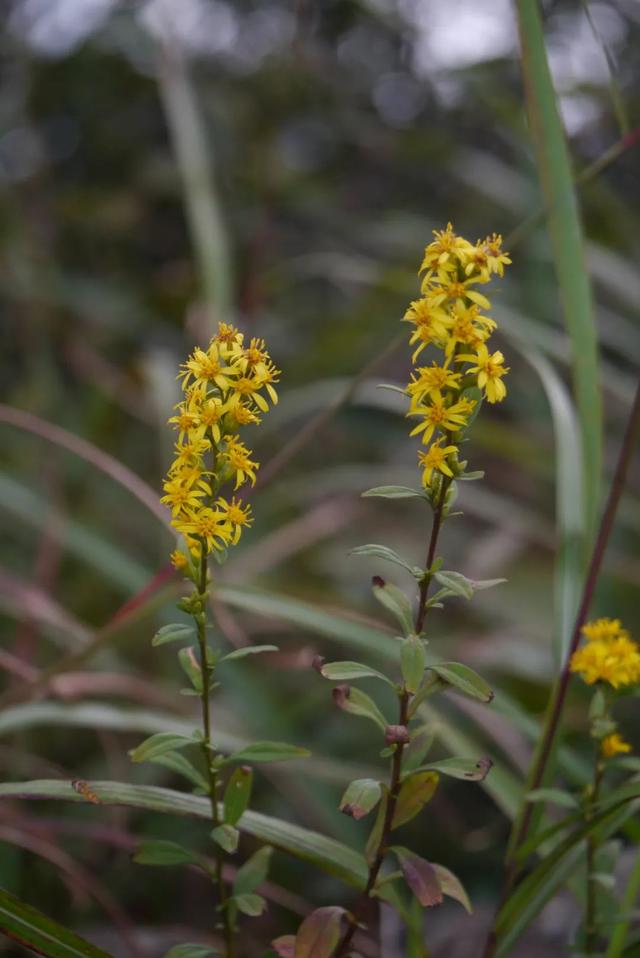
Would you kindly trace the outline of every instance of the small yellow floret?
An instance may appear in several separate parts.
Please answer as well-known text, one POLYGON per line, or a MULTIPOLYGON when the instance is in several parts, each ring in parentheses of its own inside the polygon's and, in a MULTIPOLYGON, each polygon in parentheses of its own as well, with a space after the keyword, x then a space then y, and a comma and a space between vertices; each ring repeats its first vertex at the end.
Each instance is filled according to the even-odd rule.
POLYGON ((423 467, 422 480, 422 484, 426 488, 430 485, 434 469, 449 477, 453 477, 453 473, 447 461, 448 456, 456 454, 458 450, 457 446, 453 445, 441 446, 442 439, 432 444, 426 453, 419 451, 418 456, 419 464, 423 467))
POLYGON ((573 654, 570 664, 570 670, 575 673, 579 673, 585 682, 590 685, 600 681, 606 682, 615 688, 637 684, 640 680, 640 652, 636 643, 623 636, 612 640, 593 639, 589 641, 573 654))
POLYGON ((627 753, 631 751, 631 745, 622 738, 620 734, 613 733, 604 737, 601 742, 601 751, 604 757, 611 757, 621 753, 627 753))
POLYGON ((581 632, 587 641, 607 641, 622 637, 629 638, 629 634, 627 630, 623 628, 620 619, 601 618, 587 623, 582 627, 581 632))

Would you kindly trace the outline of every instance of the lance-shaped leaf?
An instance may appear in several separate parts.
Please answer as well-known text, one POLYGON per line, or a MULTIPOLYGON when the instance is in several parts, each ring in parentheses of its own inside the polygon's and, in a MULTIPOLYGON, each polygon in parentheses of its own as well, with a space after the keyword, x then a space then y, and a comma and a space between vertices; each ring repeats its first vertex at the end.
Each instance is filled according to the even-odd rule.
POLYGON ((134 861, 140 864, 159 866, 165 866, 181 864, 193 864, 202 866, 202 858, 194 853, 175 842, 166 840, 148 840, 140 842, 134 855, 134 861))
POLYGON ((379 803, 382 793, 381 784, 373 779, 359 779, 350 783, 344 793, 340 802, 340 811, 358 820, 367 815, 379 803))
POLYGON ((320 674, 324 677, 330 680, 342 682, 355 679, 376 678, 393 687, 393 682, 381 672, 362 663, 351 661, 337 661, 335 662, 323 663, 319 669, 320 674))
POLYGON ((345 909, 339 906, 325 906, 317 909, 304 919, 296 935, 295 942, 294 958, 330 958, 340 939, 341 925, 343 917, 346 913, 345 909))
POLYGON ((272 645, 254 645, 252 646, 245 646, 234 650, 226 654, 220 658, 219 663, 240 659, 250 655, 261 654, 266 652, 279 651, 278 646, 272 645))
POLYGON ((402 766, 404 772, 409 772, 417 770, 422 764, 429 750, 435 739, 437 727, 435 723, 429 723, 417 727, 411 730, 411 740, 408 746, 404 749, 402 766))
POLYGON ((471 781, 483 781, 489 772, 493 764, 492 760, 488 758, 470 759, 453 757, 444 759, 422 766, 423 769, 435 771, 457 779, 471 781))
POLYGON ((253 892, 266 880, 273 851, 272 847, 266 846, 257 851, 238 869, 233 884, 234 895, 248 894, 253 892))
POLYGON ((266 909, 266 901, 262 896, 252 893, 234 895, 232 899, 239 911, 250 917, 259 917, 266 909))
POLYGON ((421 905, 430 907, 441 904, 443 900, 443 892, 441 888, 437 873, 433 865, 423 858, 405 848, 394 845, 393 850, 399 861, 404 878, 421 905))
POLYGON ((184 943, 186 944, 177 945, 171 948, 164 956, 164 958, 207 958, 207 956, 214 956, 215 957, 219 954, 214 949, 206 945, 191 943, 184 943))
POLYGON ((412 498, 416 498, 429 499, 423 490, 417 490, 409 487, 397 485, 386 485, 384 486, 374 487, 362 493, 360 497, 379 497, 391 499, 412 498))
POLYGON ((457 572, 443 570, 435 573, 434 577, 439 584, 448 590, 450 594, 457 595, 469 599, 473 596, 473 589, 468 579, 463 575, 457 572))
POLYGON ((392 828, 394 829, 412 820, 422 809, 435 793, 439 780, 438 774, 432 770, 413 773, 404 780, 400 789, 392 823, 392 828))
POLYGON ((174 623, 166 625, 157 631, 152 640, 152 646, 159 646, 171 642, 182 641, 192 641, 195 637, 194 625, 183 623, 174 623))
POLYGON ((373 827, 368 837, 365 847, 365 857, 368 864, 371 865, 377 854, 384 827, 389 797, 387 786, 383 786, 382 793, 382 799, 378 807, 378 811, 376 817, 373 827))
POLYGON ((542 802, 575 809, 579 807, 579 803, 576 797, 558 788, 538 788, 527 793, 526 798, 527 802, 542 802))
POLYGON ((52 958, 111 958, 108 954, 61 925, 39 911, 0 888, 0 931, 16 942, 35 953, 52 958))
POLYGON ((372 721, 384 732, 388 726, 385 718, 371 697, 357 688, 344 684, 335 687, 332 691, 333 700, 338 707, 347 712, 354 715, 367 718, 372 721))
POLYGON ((417 691, 423 679, 426 663, 426 654, 424 643, 415 635, 409 635, 402 641, 400 654, 401 658, 401 668, 406 690, 412 694, 417 691))
POLYGON ((494 692, 485 680, 471 668, 461 663, 451 662, 446 662, 428 666, 441 680, 468 697, 487 703, 494 699, 494 692))
POLYGON ((424 570, 419 567, 410 564, 392 549, 386 546, 378 544, 368 544, 351 549, 350 554, 354 556, 373 556, 392 563, 401 567, 415 577, 419 577, 424 574, 424 570))
POLYGON ((386 582, 380 576, 374 576, 373 581, 373 595, 396 619, 403 629, 403 634, 408 635, 413 632, 413 621, 411 604, 403 591, 394 585, 386 582))
POLYGON ((224 759, 222 764, 226 765, 232 763, 269 763, 309 757, 311 753, 309 750, 285 743, 266 741, 259 741, 247 746, 224 759))
POLYGON ((457 876, 444 866, 436 863, 431 864, 436 873, 441 888, 444 895, 452 898, 462 904, 466 911, 470 914, 472 913, 472 907, 468 896, 457 876))
POLYGON ((253 772, 251 768, 246 766, 240 766, 234 770, 227 783, 224 793, 223 803, 225 824, 236 825, 249 805, 251 795, 253 779, 253 772))
POLYGON ((217 845, 218 845, 225 851, 230 854, 234 854, 237 849, 239 838, 239 830, 229 824, 224 823, 213 829, 211 833, 211 837, 217 845))
POLYGON ((208 783, 205 778, 195 766, 181 753, 172 751, 158 755, 153 756, 147 760, 166 768, 172 771, 182 775, 196 787, 206 792, 208 789, 208 783))
POLYGON ((194 648, 190 646, 180 650, 178 653, 178 658, 180 665, 196 692, 201 693, 203 686, 202 669, 194 648))
POLYGON ((196 744, 195 740, 186 736, 175 733, 165 732, 159 732, 147 738, 134 749, 129 752, 130 757, 132 761, 137 763, 157 758, 158 756, 196 744))

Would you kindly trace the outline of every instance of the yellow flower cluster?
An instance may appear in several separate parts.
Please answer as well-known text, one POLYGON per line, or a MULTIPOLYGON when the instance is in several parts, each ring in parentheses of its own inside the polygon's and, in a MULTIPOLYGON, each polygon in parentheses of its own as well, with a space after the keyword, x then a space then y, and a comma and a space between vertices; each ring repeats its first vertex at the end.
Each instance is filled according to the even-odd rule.
POLYGON ((623 739, 619 733, 615 732, 604 737, 601 742, 601 753, 606 758, 614 757, 616 754, 627 753, 631 752, 631 745, 623 739))
POLYGON ((497 233, 473 244, 453 232, 452 224, 448 224, 446 230, 434 231, 434 241, 427 246, 420 270, 424 274, 421 287, 422 297, 411 303, 403 318, 414 327, 409 344, 416 347, 411 360, 416 366, 406 390, 410 400, 409 416, 420 419, 410 435, 421 435, 423 443, 431 444, 427 451, 418 453, 419 464, 423 467, 422 481, 425 488, 430 485, 434 471, 452 478, 457 458, 456 434, 469 423, 477 401, 464 394, 470 387, 477 387, 490 403, 500 402, 507 395, 503 378, 508 371, 501 351, 490 352, 487 342, 497 323, 482 312, 491 309, 490 301, 475 287, 488 283, 494 274, 501 276, 511 260, 501 247, 502 239, 497 233), (419 355, 429 344, 442 351, 442 358, 428 366, 417 366, 419 355))
POLYGON ((582 630, 586 642, 572 656, 569 670, 579 674, 586 683, 590 685, 600 681, 608 683, 614 688, 633 685, 640 683, 640 648, 630 637, 628 631, 621 626, 621 621, 604 618, 586 624, 582 630))
MULTIPOLYGON (((184 395, 169 422, 178 433, 174 459, 163 486, 165 494, 161 500, 172 512, 172 524, 183 536, 193 557, 223 549, 238 542, 243 528, 252 523, 250 507, 234 496, 229 501, 219 494, 220 487, 231 482, 236 490, 247 481, 254 485, 259 464, 252 457, 252 453, 240 439, 238 432, 245 425, 260 423, 259 413, 265 412, 278 401, 274 384, 278 382, 279 372, 271 361, 263 340, 253 339, 244 346, 244 335, 232 326, 221 323, 206 350, 197 347, 181 367, 179 378, 184 395)), ((184 568, 188 562, 179 551, 171 556, 175 568, 184 568)))

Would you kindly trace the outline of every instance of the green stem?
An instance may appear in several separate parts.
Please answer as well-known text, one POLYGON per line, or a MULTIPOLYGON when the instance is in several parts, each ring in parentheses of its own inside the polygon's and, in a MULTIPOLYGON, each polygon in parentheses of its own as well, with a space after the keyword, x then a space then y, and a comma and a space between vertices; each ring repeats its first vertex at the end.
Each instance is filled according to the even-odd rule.
MULTIPOLYGON (((597 852, 599 843, 598 838, 595 832, 591 832, 587 839, 586 874, 586 898, 585 921, 586 940, 585 945, 585 954, 592 955, 597 952, 598 936, 596 903, 596 889, 594 879, 597 852)), ((598 801, 604 768, 601 758, 597 752, 595 761, 593 781, 588 796, 585 809, 585 819, 587 823, 592 817, 594 808, 598 801)))
MULTIPOLYGON (((218 771, 213 763, 214 749, 211 732, 210 688, 212 671, 207 654, 206 631, 207 565, 207 555, 204 542, 201 542, 201 551, 198 589, 203 603, 203 609, 195 616, 200 653, 202 676, 201 705, 202 713, 203 737, 202 746, 207 772, 212 822, 214 829, 221 824, 217 800, 218 780, 218 771)), ((217 887, 219 905, 222 915, 225 945, 225 958, 235 958, 234 932, 234 925, 228 905, 228 896, 223 874, 223 852, 216 843, 215 866, 215 883, 217 887)))

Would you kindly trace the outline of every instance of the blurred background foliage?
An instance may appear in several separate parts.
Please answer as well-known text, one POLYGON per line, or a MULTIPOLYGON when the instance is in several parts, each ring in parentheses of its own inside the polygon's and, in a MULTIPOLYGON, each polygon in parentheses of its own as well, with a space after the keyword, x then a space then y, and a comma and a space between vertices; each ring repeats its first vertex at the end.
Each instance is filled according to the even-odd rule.
MULTIPOLYGON (((6 708, 0 714, 0 761, 5 779, 90 777, 178 785, 163 769, 130 767, 125 753, 144 733, 184 723, 190 715, 171 652, 149 648, 154 628, 176 617, 167 585, 144 605, 137 621, 68 666, 45 694, 28 689, 39 671, 80 650, 165 565, 172 539, 154 504, 173 439, 164 423, 176 398, 175 368, 195 342, 207 341, 219 318, 236 320, 249 335, 263 336, 282 371, 281 404, 255 434, 255 450, 269 479, 252 496, 257 521, 220 575, 219 624, 225 642, 277 641, 280 655, 230 666, 216 710, 217 727, 229 738, 280 738, 313 748, 314 759, 261 774, 256 807, 361 846, 366 829, 336 812, 341 789, 355 772, 381 766, 371 730, 331 707, 329 688, 310 667, 312 656, 365 657, 369 623, 391 635, 370 598, 369 581, 381 563, 347 555, 361 542, 382 541, 417 563, 425 548, 427 517, 415 501, 360 500, 360 491, 375 484, 416 482, 415 449, 393 394, 375 389, 378 381, 405 382, 410 358, 397 321, 418 289, 416 270, 432 230, 451 222, 470 240, 495 230, 514 240, 513 266, 490 292, 510 368, 508 402, 482 411, 467 451, 486 479, 461 489, 463 517, 448 524, 441 544, 447 565, 473 577, 506 576, 508 584, 433 615, 429 634, 435 654, 470 662, 500 691, 492 709, 444 698, 434 716, 441 752, 495 757, 498 767, 483 786, 448 781, 410 834, 417 850, 457 870, 477 905, 476 917, 462 920, 452 904, 427 915, 434 954, 469 955, 497 891, 508 823, 557 657, 558 450, 573 438, 554 433, 540 366, 558 387, 571 430, 569 352, 546 229, 541 222, 518 228, 542 204, 523 96, 514 10, 508 0, 359 0, 254 0, 13 0, 2 5, 0 117, 0 285, 3 342, 0 497, 3 549, 0 580, 6 708), (324 418, 304 446, 286 460, 287 445, 318 415, 324 418), (279 597, 292 597, 331 614, 324 618, 279 597), (16 419, 9 406, 41 418, 16 419), (90 444, 74 454, 73 436, 90 444)), ((640 7, 632 0, 544 3, 548 55, 577 175, 618 144, 616 157, 579 186, 601 349, 606 479, 620 439, 640 360, 637 146, 640 7)), ((153 955, 211 925, 210 888, 189 871, 131 866, 129 859, 136 837, 154 835, 203 842, 204 825, 131 811, 3 802, 0 811, 0 884, 119 954, 153 955)), ((640 521, 636 463, 598 591, 596 613, 619 615, 636 632, 640 521)), ((344 887, 276 854, 269 916, 250 927, 255 938, 286 930, 309 905, 343 899, 344 887)), ((560 946, 579 911, 569 895, 550 906, 518 955, 560 946)), ((580 782, 586 754, 584 690, 574 690, 566 717, 569 746, 562 773, 580 782)), ((581 490, 575 458, 564 475, 564 509, 581 490)), ((389 956, 396 953, 398 929, 385 912, 383 928, 389 956)), ((624 734, 640 747, 630 708, 621 717, 624 734)), ((384 652, 384 635, 377 635, 370 656, 384 652)))

